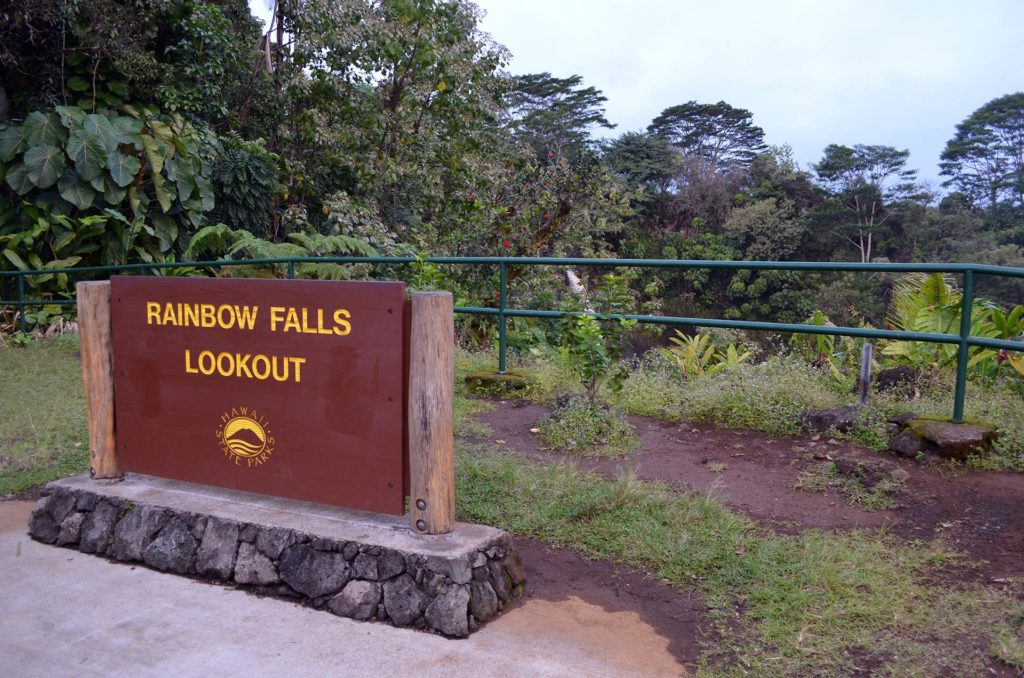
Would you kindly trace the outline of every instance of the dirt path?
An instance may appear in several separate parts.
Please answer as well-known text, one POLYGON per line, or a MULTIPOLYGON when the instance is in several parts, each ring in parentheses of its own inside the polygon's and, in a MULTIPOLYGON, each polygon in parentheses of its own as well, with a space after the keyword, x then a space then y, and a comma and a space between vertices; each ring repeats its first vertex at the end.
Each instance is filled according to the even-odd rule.
POLYGON ((885 528, 902 537, 927 540, 940 537, 978 563, 978 577, 989 581, 1024 575, 1024 473, 968 472, 951 475, 913 461, 886 457, 908 471, 910 477, 896 497, 896 508, 868 512, 849 505, 841 493, 833 489, 817 492, 794 489, 801 472, 840 457, 878 460, 879 454, 846 442, 806 436, 786 440, 751 431, 717 429, 709 426, 667 422, 643 417, 630 417, 642 444, 632 460, 588 459, 544 451, 539 438, 529 431, 549 413, 543 406, 515 401, 497 401, 494 410, 478 416, 493 429, 494 439, 505 447, 536 459, 566 461, 612 477, 633 462, 638 477, 679 484, 697 491, 714 491, 729 505, 774 529, 789 533, 811 528, 885 528))

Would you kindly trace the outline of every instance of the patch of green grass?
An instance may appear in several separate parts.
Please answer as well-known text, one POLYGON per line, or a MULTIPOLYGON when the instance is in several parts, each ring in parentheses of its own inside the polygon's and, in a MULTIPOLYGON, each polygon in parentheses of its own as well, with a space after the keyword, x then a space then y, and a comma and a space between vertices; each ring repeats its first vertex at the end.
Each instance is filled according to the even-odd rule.
POLYGON ((65 335, 48 341, 35 341, 26 346, 0 348, 0 495, 24 492, 57 478, 85 471, 88 467, 88 442, 85 401, 81 383, 81 368, 77 353, 77 335, 65 335))
POLYGON ((884 479, 870 488, 866 487, 855 479, 842 476, 837 472, 835 464, 830 463, 812 467, 799 473, 793 489, 816 492, 823 492, 829 489, 836 489, 842 493, 847 503, 867 511, 873 511, 891 508, 895 505, 894 495, 900 488, 902 484, 895 479, 884 479))
POLYGON ((493 434, 490 426, 476 419, 476 414, 493 410, 494 405, 484 400, 455 395, 453 402, 454 428, 456 436, 475 438, 488 438, 493 434))
POLYGON ((679 421, 683 415, 683 389, 679 377, 666 366, 656 362, 652 363, 644 361, 634 370, 625 381, 615 400, 617 406, 630 414, 652 417, 670 421, 679 421))
POLYGON ((540 437, 549 447, 560 451, 574 453, 589 457, 616 457, 623 456, 638 445, 639 441, 630 425, 621 413, 600 403, 592 405, 582 398, 574 398, 564 405, 555 409, 547 419, 540 423, 540 437))
POLYGON ((928 574, 936 567, 950 565, 955 557, 938 546, 909 544, 880 533, 809 530, 797 536, 778 535, 757 528, 751 520, 730 511, 711 494, 681 493, 664 485, 627 478, 609 481, 567 465, 545 465, 496 451, 492 446, 463 444, 458 451, 459 510, 463 519, 486 523, 600 558, 607 558, 648 571, 682 589, 699 588, 721 638, 706 648, 704 671, 709 674, 786 675, 846 675, 857 672, 859 662, 882 666, 878 673, 901 675, 981 675, 998 633, 1008 633, 1015 644, 1021 642, 1021 631, 1005 622, 1020 605, 1007 593, 970 585, 955 588, 934 584, 928 574))
POLYGON ((728 428, 743 428, 762 431, 774 435, 794 436, 801 432, 801 414, 808 409, 824 409, 842 404, 842 398, 830 390, 824 373, 798 360, 784 359, 758 365, 745 365, 713 376, 690 380, 683 387, 682 405, 684 418, 688 421, 711 423, 728 428))

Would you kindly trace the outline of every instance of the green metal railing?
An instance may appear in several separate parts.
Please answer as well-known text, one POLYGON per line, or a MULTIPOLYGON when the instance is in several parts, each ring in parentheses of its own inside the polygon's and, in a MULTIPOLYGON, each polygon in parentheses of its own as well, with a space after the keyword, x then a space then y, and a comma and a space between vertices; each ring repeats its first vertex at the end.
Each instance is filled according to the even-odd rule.
MULTIPOLYGON (((670 326, 705 327, 927 342, 958 345, 956 381, 954 396, 953 420, 960 423, 963 419, 968 353, 972 346, 1024 352, 1024 342, 971 336, 971 322, 976 274, 1024 279, 1024 268, 971 264, 734 261, 641 259, 536 258, 528 257, 430 257, 425 260, 437 264, 498 266, 499 286, 498 307, 455 307, 455 313, 497 316, 499 340, 499 372, 505 372, 507 367, 507 318, 512 317, 555 318, 588 313, 530 309, 511 309, 507 307, 509 266, 543 266, 624 267, 725 270, 770 270, 838 272, 943 273, 963 276, 959 334, 930 333, 849 327, 820 326, 787 323, 630 314, 599 316, 606 319, 627 319, 670 326)), ((0 271, 0 277, 16 277, 17 300, 0 300, 0 304, 18 307, 22 332, 27 330, 25 308, 47 305, 74 305, 73 299, 51 300, 27 299, 26 294, 26 277, 65 274, 71 275, 123 273, 146 274, 153 271, 183 267, 216 269, 234 266, 286 265, 288 278, 295 278, 296 264, 319 263, 390 265, 407 265, 418 261, 412 257, 296 257, 286 258, 138 264, 25 271, 0 271)))

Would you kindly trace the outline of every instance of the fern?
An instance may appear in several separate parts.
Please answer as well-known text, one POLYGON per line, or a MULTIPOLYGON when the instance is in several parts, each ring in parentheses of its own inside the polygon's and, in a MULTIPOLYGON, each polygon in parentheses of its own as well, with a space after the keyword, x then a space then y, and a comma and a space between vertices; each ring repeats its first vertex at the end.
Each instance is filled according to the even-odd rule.
MULTIPOLYGON (((201 228, 193 237, 186 254, 188 258, 195 259, 204 254, 215 258, 236 259, 262 259, 343 256, 376 256, 375 250, 367 244, 357 239, 342 235, 325 235, 314 233, 293 233, 288 236, 290 242, 274 243, 262 239, 243 229, 232 229, 224 223, 201 228)), ((346 280, 353 277, 352 266, 322 262, 305 262, 295 266, 295 273, 301 278, 332 280, 346 280)), ((270 275, 281 277, 281 266, 249 266, 233 266, 222 271, 222 275, 242 277, 263 277, 270 275)))
POLYGON ((927 274, 921 273, 912 273, 905 276, 895 284, 892 291, 889 311, 886 317, 887 325, 896 329, 913 331, 922 310, 948 306, 959 303, 962 296, 956 288, 951 275, 938 273, 927 274))

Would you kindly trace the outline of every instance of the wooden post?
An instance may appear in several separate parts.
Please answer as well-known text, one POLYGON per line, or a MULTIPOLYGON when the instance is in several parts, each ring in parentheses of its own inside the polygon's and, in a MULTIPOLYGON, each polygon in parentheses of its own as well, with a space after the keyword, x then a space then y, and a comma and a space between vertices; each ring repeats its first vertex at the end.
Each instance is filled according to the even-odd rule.
POLYGON ((114 379, 111 336, 111 299, 110 282, 79 282, 76 286, 82 372, 87 404, 91 476, 96 479, 119 479, 123 477, 117 453, 114 417, 114 379))
POLYGON ((869 390, 872 377, 873 344, 869 342, 865 342, 862 347, 861 363, 858 384, 858 390, 860 405, 866 404, 869 394, 869 390))
POLYGON ((408 418, 410 491, 410 525, 414 532, 421 534, 443 534, 453 531, 455 524, 455 486, 453 400, 454 384, 454 328, 452 295, 448 292, 417 292, 412 294, 411 307, 408 418))

